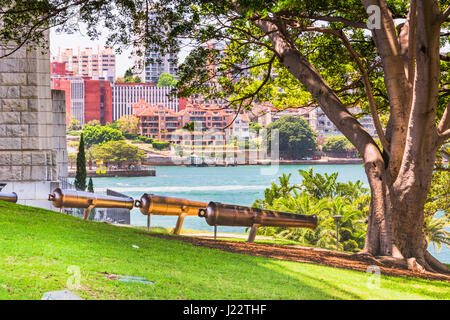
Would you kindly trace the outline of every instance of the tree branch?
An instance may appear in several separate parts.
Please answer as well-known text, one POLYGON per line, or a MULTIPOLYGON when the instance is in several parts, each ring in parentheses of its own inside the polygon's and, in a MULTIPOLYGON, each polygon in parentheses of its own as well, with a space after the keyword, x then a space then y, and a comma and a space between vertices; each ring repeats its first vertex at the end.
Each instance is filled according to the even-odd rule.
POLYGON ((353 116, 342 103, 334 92, 314 67, 301 53, 284 33, 279 25, 263 19, 254 19, 252 22, 266 34, 272 43, 274 49, 277 53, 280 63, 283 64, 290 73, 303 84, 318 103, 327 116, 336 126, 349 140, 353 144, 363 157, 366 163, 375 163, 379 164, 384 162, 382 158, 380 150, 371 136, 353 116))
POLYGON ((449 102, 439 123, 437 128, 438 144, 438 145, 442 145, 450 136, 450 102, 449 102))
POLYGON ((376 130, 384 151, 389 154, 390 147, 385 135, 377 112, 377 108, 369 78, 368 74, 361 61, 357 53, 352 46, 349 40, 345 34, 342 30, 338 30, 325 28, 313 27, 306 27, 306 30, 311 30, 326 33, 332 34, 341 39, 352 57, 361 73, 365 89, 368 99, 372 117, 376 130))
POLYGON ((448 7, 444 10, 444 11, 441 16, 441 23, 445 22, 450 15, 450 6, 448 7))

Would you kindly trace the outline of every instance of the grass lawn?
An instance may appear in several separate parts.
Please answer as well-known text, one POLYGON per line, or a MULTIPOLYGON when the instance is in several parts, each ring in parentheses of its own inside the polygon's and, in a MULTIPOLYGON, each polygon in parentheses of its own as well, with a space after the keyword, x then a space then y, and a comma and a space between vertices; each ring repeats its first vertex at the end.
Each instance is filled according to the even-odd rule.
MULTIPOLYGON (((72 270, 80 269, 80 288, 71 290, 85 299, 450 299, 450 284, 442 282, 381 276, 380 288, 371 288, 368 284, 371 275, 365 273, 309 264, 236 254, 196 246, 178 241, 149 237, 143 229, 116 227, 108 224, 83 220, 51 211, 0 202, 0 299, 40 299, 45 291, 64 290, 76 275, 72 270), (104 276, 105 272, 114 274, 140 276, 156 283, 152 284, 111 280, 104 276)), ((163 228, 155 231, 164 232, 163 228)))

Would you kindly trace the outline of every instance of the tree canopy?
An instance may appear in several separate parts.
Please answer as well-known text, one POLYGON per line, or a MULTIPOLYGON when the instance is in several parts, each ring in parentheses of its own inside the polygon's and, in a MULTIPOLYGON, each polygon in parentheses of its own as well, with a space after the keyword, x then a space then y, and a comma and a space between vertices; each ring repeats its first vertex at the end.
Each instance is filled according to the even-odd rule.
POLYGON ((116 163, 120 165, 123 163, 136 163, 145 160, 145 152, 139 149, 135 146, 127 144, 125 141, 108 141, 96 147, 94 150, 95 157, 100 160, 102 160, 106 163, 116 163))
POLYGON ((177 81, 172 74, 165 73, 161 73, 161 75, 160 75, 157 83, 157 87, 171 87, 176 86, 177 82, 177 81))
POLYGON ((125 133, 138 134, 139 132, 139 125, 138 127, 139 122, 139 118, 133 115, 124 115, 115 122, 117 127, 123 134, 125 133))
POLYGON ((299 159, 303 157, 312 155, 313 152, 317 150, 316 133, 312 130, 307 121, 299 117, 287 116, 283 116, 269 125, 267 128, 270 136, 271 131, 275 129, 279 130, 279 152, 285 157, 292 159, 299 159))
POLYGON ((341 152, 339 153, 349 152, 355 150, 353 145, 349 142, 347 138, 343 137, 330 137, 325 140, 325 141, 322 146, 322 150, 325 152, 341 152))
POLYGON ((93 126, 85 125, 83 128, 84 139, 86 144, 88 148, 95 144, 99 144, 111 141, 122 140, 125 138, 120 131, 112 128, 108 126, 99 126, 101 125, 93 126))

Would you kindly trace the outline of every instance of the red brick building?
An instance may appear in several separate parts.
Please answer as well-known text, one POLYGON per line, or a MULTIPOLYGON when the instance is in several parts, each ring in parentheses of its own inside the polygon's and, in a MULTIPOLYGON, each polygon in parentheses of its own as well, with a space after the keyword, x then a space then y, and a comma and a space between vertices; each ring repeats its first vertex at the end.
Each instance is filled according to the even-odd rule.
POLYGON ((82 125, 92 120, 98 120, 103 126, 107 123, 112 123, 112 90, 110 82, 106 80, 96 80, 89 77, 52 77, 52 89, 61 90, 66 91, 66 124, 68 125, 72 117, 75 117, 82 125))

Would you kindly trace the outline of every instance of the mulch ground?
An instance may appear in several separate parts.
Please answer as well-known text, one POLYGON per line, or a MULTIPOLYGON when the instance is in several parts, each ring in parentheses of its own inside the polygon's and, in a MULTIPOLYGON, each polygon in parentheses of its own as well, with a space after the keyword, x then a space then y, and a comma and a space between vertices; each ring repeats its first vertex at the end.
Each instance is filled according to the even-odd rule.
POLYGON ((198 246, 206 247, 234 253, 238 253, 255 256, 260 256, 282 260, 297 261, 295 262, 309 263, 340 268, 366 272, 368 267, 375 265, 379 267, 382 275, 419 278, 430 280, 437 280, 450 282, 450 276, 446 275, 424 272, 413 271, 406 268, 400 268, 396 263, 381 262, 370 256, 346 253, 317 248, 286 245, 264 244, 252 243, 235 241, 217 240, 195 237, 154 234, 149 234, 150 236, 162 238, 170 240, 178 240, 198 246))

